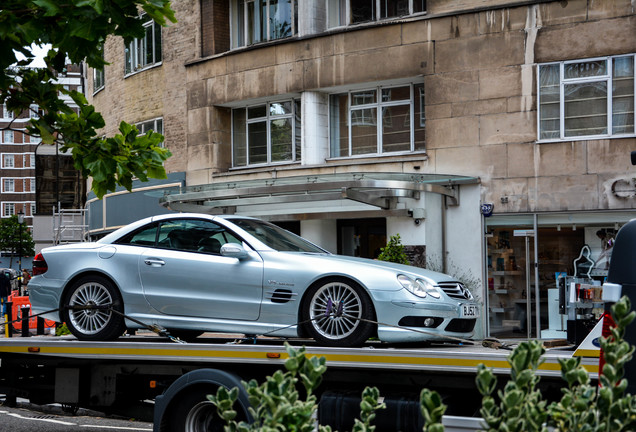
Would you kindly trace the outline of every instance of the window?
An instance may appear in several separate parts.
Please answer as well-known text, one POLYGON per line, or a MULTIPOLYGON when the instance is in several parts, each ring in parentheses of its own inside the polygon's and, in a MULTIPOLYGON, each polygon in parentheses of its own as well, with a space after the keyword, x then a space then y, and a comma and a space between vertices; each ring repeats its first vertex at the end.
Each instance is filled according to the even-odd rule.
POLYGON ((9 120, 14 119, 14 114, 13 112, 8 110, 6 106, 7 105, 2 105, 2 117, 9 120))
POLYGON ((39 137, 31 135, 30 137, 29 135, 29 142, 32 144, 37 144, 41 142, 41 137, 39 137))
POLYGON ((3 163, 3 168, 14 168, 15 166, 15 156, 12 154, 4 154, 2 159, 3 163))
POLYGON ((38 105, 32 104, 31 106, 30 104, 29 114, 29 118, 34 119, 38 119, 40 116, 40 110, 38 105))
POLYGON ((31 211, 30 215, 32 216, 36 214, 36 204, 34 203, 30 203, 30 211, 31 211))
POLYGON ((231 5, 232 35, 232 48, 246 46, 261 42, 289 37, 297 34, 298 10, 298 0, 232 0, 231 5))
POLYGON ((426 0, 329 0, 327 13, 328 25, 329 28, 375 21, 400 17, 422 13, 426 12, 426 0))
POLYGON ((35 178, 25 178, 24 180, 24 184, 23 191, 30 192, 35 192, 35 178))
POLYGON ((331 157, 346 157, 358 155, 369 155, 424 150, 425 141, 424 93, 422 84, 394 87, 379 87, 366 90, 330 95, 330 127, 331 157))
POLYGON ((539 127, 538 136, 539 140, 560 140, 590 137, 607 137, 632 135, 636 132, 634 126, 634 108, 635 104, 634 87, 634 55, 629 55, 545 64, 539 65, 538 93, 539 97, 539 127))
POLYGON ((143 15, 140 19, 144 20, 145 36, 142 38, 133 40, 125 49, 125 73, 130 74, 152 66, 162 61, 162 55, 161 26, 153 21, 149 16, 143 15))
MULTIPOLYGON (((105 84, 105 73, 103 68, 99 69, 94 68, 93 71, 93 92, 96 92, 103 88, 105 84)), ((104 59, 103 50, 103 44, 101 47, 102 53, 101 58, 104 59)))
POLYGON ((3 217, 9 217, 15 214, 15 203, 11 203, 5 202, 3 204, 3 217))
POLYGON ((35 154, 33 153, 29 153, 28 155, 27 153, 28 159, 28 167, 31 168, 35 168, 35 154))
POLYGON ((194 219, 178 219, 155 224, 141 229, 125 236, 115 243, 122 244, 162 248, 186 251, 216 254, 220 254, 220 249, 223 244, 230 243, 242 244, 241 240, 223 227, 210 221, 194 219))
POLYGON ((6 193, 11 192, 15 192, 15 182, 13 178, 5 179, 7 178, 3 179, 2 188, 2 192, 6 193))
POLYGON ((14 142, 14 131, 9 130, 5 130, 4 132, 3 130, 3 142, 7 144, 13 144, 14 142))
POLYGON ((301 113, 299 100, 289 100, 280 102, 275 102, 233 110, 233 166, 237 167, 299 161, 301 156, 301 113))
MULTIPOLYGON (((163 118, 158 118, 156 119, 150 120, 135 124, 141 136, 152 130, 154 132, 161 134, 163 134, 163 118)), ((163 141, 159 146, 163 147, 163 141)))

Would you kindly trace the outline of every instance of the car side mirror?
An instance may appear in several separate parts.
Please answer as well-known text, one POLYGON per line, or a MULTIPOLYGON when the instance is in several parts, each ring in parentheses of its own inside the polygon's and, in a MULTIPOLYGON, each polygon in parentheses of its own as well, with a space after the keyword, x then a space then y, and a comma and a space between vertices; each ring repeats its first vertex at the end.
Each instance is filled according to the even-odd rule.
POLYGON ((222 256, 240 259, 244 259, 248 256, 248 252, 242 245, 234 243, 228 243, 221 246, 220 252, 222 256))

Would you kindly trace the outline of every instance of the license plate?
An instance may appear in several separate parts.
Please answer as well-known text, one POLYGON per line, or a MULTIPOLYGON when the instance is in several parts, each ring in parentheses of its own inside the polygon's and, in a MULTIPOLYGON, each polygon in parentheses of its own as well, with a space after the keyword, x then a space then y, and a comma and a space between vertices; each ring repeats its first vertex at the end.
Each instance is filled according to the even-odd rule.
POLYGON ((478 318, 479 316, 479 309, 477 305, 471 304, 462 304, 460 308, 460 316, 463 318, 478 318))

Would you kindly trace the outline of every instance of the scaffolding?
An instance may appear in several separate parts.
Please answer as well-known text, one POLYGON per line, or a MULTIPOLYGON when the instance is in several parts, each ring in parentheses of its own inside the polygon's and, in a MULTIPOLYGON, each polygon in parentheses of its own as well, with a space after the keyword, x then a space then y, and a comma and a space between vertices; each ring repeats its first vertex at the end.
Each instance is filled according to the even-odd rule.
POLYGON ((86 223, 86 219, 87 209, 60 209, 57 213, 54 207, 53 214, 53 237, 55 245, 69 243, 74 243, 87 241, 87 237, 86 235, 88 226, 86 223))

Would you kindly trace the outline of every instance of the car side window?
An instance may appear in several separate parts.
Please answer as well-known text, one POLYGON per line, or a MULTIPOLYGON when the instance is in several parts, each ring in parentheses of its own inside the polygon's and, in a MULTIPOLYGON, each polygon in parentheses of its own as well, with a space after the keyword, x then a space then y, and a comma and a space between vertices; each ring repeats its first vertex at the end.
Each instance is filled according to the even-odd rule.
POLYGON ((223 227, 213 222, 209 221, 194 219, 180 219, 165 222, 160 225, 158 235, 158 247, 177 250, 214 254, 220 254, 221 245, 228 243, 241 243, 243 242, 223 227))
POLYGON ((128 234, 114 243, 121 244, 143 246, 151 247, 155 246, 156 237, 157 233, 157 225, 153 224, 152 226, 140 229, 128 234))

